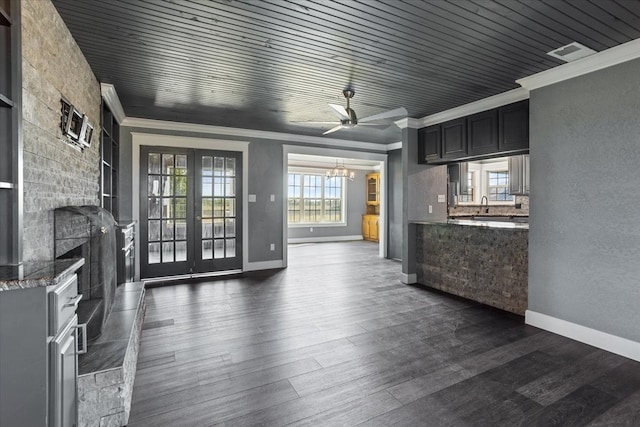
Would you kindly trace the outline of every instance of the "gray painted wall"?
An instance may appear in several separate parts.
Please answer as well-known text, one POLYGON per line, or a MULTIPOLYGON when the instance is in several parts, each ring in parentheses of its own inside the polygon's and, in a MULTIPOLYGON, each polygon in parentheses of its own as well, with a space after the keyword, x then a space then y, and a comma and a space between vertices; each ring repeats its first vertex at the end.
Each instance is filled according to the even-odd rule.
MULTIPOLYGON (((366 211, 366 174, 374 171, 355 170, 356 175, 353 181, 346 180, 347 184, 346 193, 347 204, 346 209, 346 216, 347 222, 346 226, 338 226, 334 227, 328 226, 314 226, 312 233, 309 227, 288 227, 288 238, 306 238, 329 237, 362 235, 362 216, 366 211)), ((323 175, 325 171, 324 169, 319 171, 323 175)))
POLYGON ((402 169, 402 151, 399 149, 388 152, 388 202, 387 207, 388 217, 388 234, 387 257, 393 259, 402 259, 402 169))
POLYGON ((530 130, 531 179, 532 183, 530 214, 529 273, 529 310, 544 314, 635 341, 640 341, 639 279, 640 275, 640 212, 635 194, 640 180, 640 60, 635 60, 563 82, 532 91, 530 102, 531 125, 530 130))

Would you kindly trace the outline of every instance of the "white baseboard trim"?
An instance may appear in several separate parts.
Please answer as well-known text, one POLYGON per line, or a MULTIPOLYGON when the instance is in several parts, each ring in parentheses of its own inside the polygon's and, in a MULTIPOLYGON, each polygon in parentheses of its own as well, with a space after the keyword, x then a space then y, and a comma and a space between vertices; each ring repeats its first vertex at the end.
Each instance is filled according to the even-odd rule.
POLYGON ((417 283, 417 276, 415 273, 409 274, 405 273, 401 273, 401 282, 405 284, 413 284, 417 283))
POLYGON ((246 268, 242 271, 251 271, 266 270, 271 269, 284 268, 284 264, 283 260, 275 260, 273 261, 251 262, 248 263, 246 268))
POLYGON ((327 242, 350 241, 364 240, 362 235, 346 235, 344 236, 338 236, 316 237, 290 238, 288 240, 288 244, 308 243, 327 242))
POLYGON ((640 343, 567 321, 536 312, 528 310, 525 313, 525 323, 596 347, 628 358, 633 360, 640 361, 640 343))

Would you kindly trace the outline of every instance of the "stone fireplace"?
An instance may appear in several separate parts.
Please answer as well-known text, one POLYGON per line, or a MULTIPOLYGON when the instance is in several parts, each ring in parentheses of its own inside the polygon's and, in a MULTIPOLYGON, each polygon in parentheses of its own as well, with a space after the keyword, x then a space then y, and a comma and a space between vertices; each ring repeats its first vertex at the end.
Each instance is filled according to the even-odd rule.
POLYGON ((99 337, 106 323, 112 308, 117 285, 116 244, 116 223, 111 213, 98 206, 70 206, 55 209, 55 255, 56 259, 81 257, 85 259, 85 264, 78 273, 78 290, 83 296, 77 311, 79 324, 87 323, 87 341, 93 341, 99 337))

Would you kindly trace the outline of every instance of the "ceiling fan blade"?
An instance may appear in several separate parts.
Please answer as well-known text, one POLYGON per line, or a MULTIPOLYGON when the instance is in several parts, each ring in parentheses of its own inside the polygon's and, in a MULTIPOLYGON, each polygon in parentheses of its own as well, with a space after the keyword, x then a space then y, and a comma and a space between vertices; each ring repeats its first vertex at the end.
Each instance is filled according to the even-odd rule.
POLYGON ((361 123, 359 120, 358 125, 359 126, 374 126, 383 127, 390 126, 390 123, 371 123, 369 122, 361 123))
POLYGON ((344 126, 341 125, 339 125, 331 129, 324 132, 323 135, 329 134, 339 130, 344 126))
POLYGON ((327 104, 337 113, 341 120, 349 120, 350 118, 346 110, 343 106, 335 104, 327 104))
POLYGON ((335 119, 334 121, 291 121, 288 123, 296 123, 315 124, 334 124, 336 123, 335 119))
POLYGON ((403 107, 394 109, 374 115, 363 118, 358 120, 359 123, 388 119, 405 116, 408 114, 407 110, 403 107))

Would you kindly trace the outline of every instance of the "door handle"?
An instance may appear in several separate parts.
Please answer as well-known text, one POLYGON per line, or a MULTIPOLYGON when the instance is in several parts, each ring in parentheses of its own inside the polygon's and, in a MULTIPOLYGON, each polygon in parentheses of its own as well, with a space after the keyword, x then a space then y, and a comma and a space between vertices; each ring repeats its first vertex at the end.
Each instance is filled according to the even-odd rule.
POLYGON ((202 219, 201 216, 196 216, 196 220, 201 220, 202 219))

